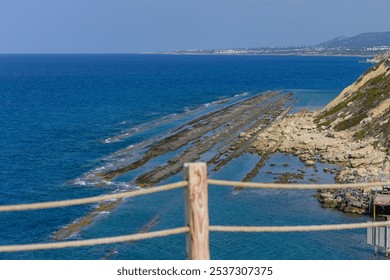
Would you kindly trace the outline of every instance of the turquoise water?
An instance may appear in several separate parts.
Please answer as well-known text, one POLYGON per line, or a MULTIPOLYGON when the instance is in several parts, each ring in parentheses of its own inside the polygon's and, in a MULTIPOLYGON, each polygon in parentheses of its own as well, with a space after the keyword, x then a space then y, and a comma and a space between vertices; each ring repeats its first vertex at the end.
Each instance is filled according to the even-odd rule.
MULTIPOLYGON (((122 188, 131 188, 128 182, 140 173, 162 164, 174 153, 160 157, 138 170, 117 178, 111 185, 99 186, 85 179, 87 174, 111 165, 118 165, 141 154, 145 145, 137 146, 195 117, 222 106, 218 101, 226 99, 227 104, 266 90, 292 91, 299 100, 295 110, 302 107, 317 108, 327 103, 368 68, 369 64, 359 63, 361 58, 228 56, 107 55, 0 55, 0 192, 0 205, 66 199, 111 193, 122 188), (121 150, 133 146, 127 153, 121 150)), ((372 249, 365 246, 365 230, 319 233, 295 233, 261 234, 211 233, 211 254, 216 259, 373 259, 372 249)), ((231 188, 210 187, 210 220, 212 224, 245 225, 286 225, 357 222, 367 219, 321 208, 311 192, 245 190, 233 196, 231 188)), ((184 222, 182 189, 128 200, 110 213, 104 213, 92 224, 71 239, 95 238, 137 232, 154 217, 158 222, 151 230, 182 226, 184 222)), ((132 243, 59 250, 0 254, 0 259, 185 259, 185 239, 182 235, 132 243)), ((52 233, 86 214, 95 205, 86 205, 58 209, 0 214, 0 244, 20 244, 52 241, 52 233)), ((331 182, 333 178, 321 172, 323 166, 318 166, 319 172, 305 168, 294 156, 274 155, 253 181, 273 181, 278 173, 305 169, 306 175, 303 183, 314 177, 321 182, 331 182), (289 167, 283 167, 282 163, 288 163, 289 167)), ((259 159, 257 155, 245 155, 236 159, 217 172, 210 173, 210 177, 240 181, 259 159)), ((181 181, 182 173, 168 178, 165 182, 181 181)))

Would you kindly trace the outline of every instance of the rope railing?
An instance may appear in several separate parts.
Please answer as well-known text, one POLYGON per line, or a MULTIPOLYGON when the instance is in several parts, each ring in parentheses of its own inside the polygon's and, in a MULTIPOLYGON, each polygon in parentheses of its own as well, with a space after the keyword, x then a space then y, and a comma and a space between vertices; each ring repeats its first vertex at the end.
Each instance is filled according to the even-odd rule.
POLYGON ((0 246, 0 252, 8 252, 55 249, 74 247, 90 246, 135 241, 145 239, 161 237, 183 233, 187 233, 187 257, 191 259, 209 259, 208 236, 210 231, 215 232, 299 232, 322 231, 357 229, 385 226, 390 226, 390 221, 366 223, 315 225, 281 226, 231 226, 209 225, 208 218, 208 195, 207 186, 209 185, 252 188, 285 189, 297 190, 322 189, 368 188, 388 186, 390 182, 351 183, 345 184, 287 184, 243 182, 207 179, 207 166, 203 163, 185 164, 185 180, 178 182, 157 187, 113 194, 76 199, 26 204, 8 205, 0 206, 0 212, 32 210, 44 209, 79 205, 133 197, 171 190, 185 187, 186 209, 186 226, 183 227, 150 232, 103 238, 35 244, 7 245, 0 246))
POLYGON ((174 183, 148 189, 144 189, 113 194, 98 196, 76 199, 57 201, 45 202, 28 204, 24 204, 10 205, 0 206, 0 212, 19 211, 34 210, 63 207, 94 203, 117 199, 127 198, 150 194, 165 191, 175 189, 188 185, 188 182, 184 181, 174 183))
POLYGON ((369 188, 385 186, 390 186, 390 182, 378 182, 358 183, 336 184, 292 184, 270 183, 258 183, 250 182, 230 181, 222 180, 208 179, 207 182, 212 185, 221 186, 245 187, 248 188, 256 188, 279 189, 294 189, 299 190, 322 189, 336 189, 359 188, 369 188))
MULTIPOLYGON (((7 205, 0 206, 0 212, 35 210, 53 208, 72 206, 106 201, 110 200, 127 198, 150 194, 184 187, 189 184, 186 180, 178 182, 148 189, 144 189, 119 193, 76 199, 57 201, 44 202, 27 204, 7 205)), ((221 180, 209 179, 207 181, 210 185, 223 186, 228 186, 252 188, 283 189, 293 189, 300 190, 321 189, 325 188, 332 189, 361 188, 370 188, 390 185, 390 182, 353 183, 343 184, 288 184, 266 183, 259 183, 221 180)))
POLYGON ((209 230, 215 232, 248 232, 246 233, 255 232, 300 232, 323 231, 345 230, 366 228, 384 226, 390 226, 390 221, 382 221, 384 222, 362 223, 339 224, 317 225, 295 226, 226 226, 210 225, 209 230))
POLYGON ((72 241, 59 242, 45 243, 32 244, 18 245, 10 245, 0 246, 0 252, 10 252, 25 251, 42 250, 55 249, 76 247, 100 245, 127 242, 153 238, 162 237, 184 233, 189 231, 189 227, 179 227, 181 228, 176 228, 145 233, 141 233, 111 237, 82 240, 72 241))
MULTIPOLYGON (((60 242, 31 244, 11 245, 6 245, 0 246, 0 252, 8 252, 27 251, 40 250, 59 249, 77 247, 102 245, 135 241, 154 238, 163 237, 184 233, 188 233, 190 231, 189 227, 180 227, 171 229, 142 233, 103 238, 60 242)), ((272 232, 302 232, 323 231, 346 230, 385 226, 390 226, 390 221, 383 221, 385 222, 362 223, 343 224, 325 225, 292 226, 226 226, 210 225, 208 229, 212 232, 242 232, 249 233, 272 232)))

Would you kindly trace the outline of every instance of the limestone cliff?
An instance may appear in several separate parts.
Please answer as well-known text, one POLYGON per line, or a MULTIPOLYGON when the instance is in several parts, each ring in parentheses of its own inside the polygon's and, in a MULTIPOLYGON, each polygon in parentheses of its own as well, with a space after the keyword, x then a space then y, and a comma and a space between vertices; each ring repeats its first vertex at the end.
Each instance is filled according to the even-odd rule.
POLYGON ((355 140, 363 139, 368 137, 372 137, 376 139, 375 144, 388 152, 390 148, 390 54, 383 56, 380 62, 365 73, 354 83, 345 89, 317 115, 315 122, 319 128, 326 129, 330 128, 336 131, 347 131, 353 133, 355 140))

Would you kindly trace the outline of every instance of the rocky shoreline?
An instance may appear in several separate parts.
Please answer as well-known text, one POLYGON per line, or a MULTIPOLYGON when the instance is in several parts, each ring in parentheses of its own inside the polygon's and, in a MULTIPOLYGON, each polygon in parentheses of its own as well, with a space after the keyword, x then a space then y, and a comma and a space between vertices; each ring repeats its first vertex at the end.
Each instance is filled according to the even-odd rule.
MULTIPOLYGON (((376 143, 375 138, 365 138, 357 141, 353 136, 353 132, 347 131, 336 131, 330 127, 318 126, 314 121, 318 112, 302 112, 287 116, 274 124, 258 136, 257 140, 253 146, 259 154, 265 154, 269 149, 277 144, 276 152, 292 154, 298 157, 308 166, 315 166, 317 162, 337 164, 341 170, 323 170, 326 172, 335 172, 335 177, 336 181, 341 183, 356 182, 363 182, 389 180, 390 168, 390 157, 387 153, 386 148, 376 143)), ((324 189, 318 190, 317 197, 325 208, 336 208, 349 213, 367 213, 369 205, 369 197, 368 190, 337 190, 324 189)))
MULTIPOLYGON (((180 172, 185 162, 194 162, 200 159, 203 154, 209 153, 211 158, 207 162, 211 167, 217 170, 248 151, 255 140, 255 136, 265 129, 276 120, 285 115, 292 107, 296 100, 292 97, 292 93, 283 93, 279 91, 273 91, 258 94, 210 112, 195 118, 164 134, 157 140, 151 143, 147 140, 145 144, 145 152, 124 165, 113 166, 106 170, 100 170, 96 173, 86 174, 87 179, 99 182, 102 186, 117 177, 137 169, 141 170, 129 184, 144 187, 152 187, 171 176, 180 172), (164 164, 156 164, 150 168, 145 168, 147 163, 158 157, 167 155, 174 152, 164 164)), ((53 238, 57 240, 64 240, 76 234, 95 220, 101 212, 112 210, 120 204, 122 200, 117 200, 100 203, 83 217, 53 233, 53 238)), ((122 189, 118 191, 125 191, 128 189, 122 189)))

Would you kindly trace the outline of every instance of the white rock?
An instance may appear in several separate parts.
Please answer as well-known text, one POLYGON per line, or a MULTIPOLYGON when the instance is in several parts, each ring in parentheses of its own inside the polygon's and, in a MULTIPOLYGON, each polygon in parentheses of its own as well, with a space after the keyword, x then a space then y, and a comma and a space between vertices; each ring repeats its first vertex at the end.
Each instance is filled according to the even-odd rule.
POLYGON ((372 118, 370 117, 364 119, 359 123, 363 124, 367 124, 371 122, 372 122, 372 118))
POLYGON ((315 165, 315 161, 313 160, 309 160, 305 161, 305 163, 307 166, 311 166, 315 165))
POLYGON ((383 166, 382 171, 382 172, 386 174, 390 174, 390 162, 388 161, 386 161, 383 166))
POLYGON ((357 174, 362 177, 366 176, 367 175, 367 171, 366 168, 362 167, 357 170, 357 174))

